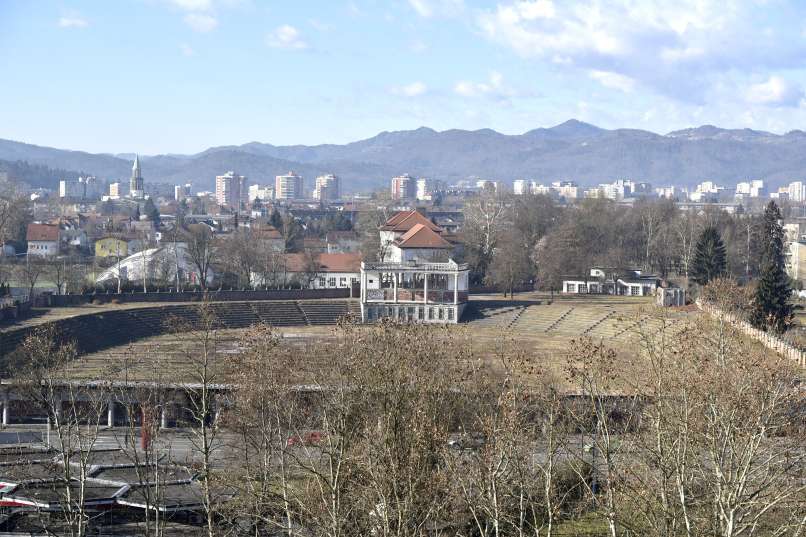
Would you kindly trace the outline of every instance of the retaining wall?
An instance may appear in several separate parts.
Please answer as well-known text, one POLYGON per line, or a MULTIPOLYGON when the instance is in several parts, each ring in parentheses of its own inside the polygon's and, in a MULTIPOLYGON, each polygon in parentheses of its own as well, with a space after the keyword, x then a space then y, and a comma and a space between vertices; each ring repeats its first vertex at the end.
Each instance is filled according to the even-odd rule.
POLYGON ((188 291, 178 292, 102 293, 71 295, 52 295, 42 296, 40 300, 47 301, 42 306, 51 307, 73 306, 90 303, 97 301, 101 303, 111 303, 155 302, 199 302, 205 299, 215 302, 230 301, 300 300, 311 299, 337 299, 350 298, 350 288, 336 288, 334 289, 283 289, 261 290, 218 290, 205 292, 188 291))

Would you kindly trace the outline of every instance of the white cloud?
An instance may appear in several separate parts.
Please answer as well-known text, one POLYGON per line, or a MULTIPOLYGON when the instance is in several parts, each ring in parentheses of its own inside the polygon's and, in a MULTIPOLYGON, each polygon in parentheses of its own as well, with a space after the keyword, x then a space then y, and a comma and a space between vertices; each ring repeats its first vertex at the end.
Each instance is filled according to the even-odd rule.
POLYGON ((87 20, 79 16, 65 16, 60 18, 58 22, 58 26, 64 28, 86 28, 89 24, 87 20))
POLYGON ((290 25, 282 25, 274 30, 267 38, 268 45, 274 48, 290 49, 295 50, 300 50, 308 48, 308 44, 302 39, 298 30, 294 27, 290 25))
POLYGON ((488 97, 503 100, 516 96, 516 92, 510 88, 506 87, 503 82, 503 76, 498 71, 490 71, 488 82, 475 82, 463 80, 456 83, 454 87, 454 92, 460 96, 473 98, 476 97, 488 97))
POLYGON ((803 90, 798 86, 787 81, 779 76, 770 76, 767 81, 751 85, 748 89, 746 95, 747 101, 753 104, 759 104, 777 107, 798 107, 804 96, 803 90))
POLYGON ((188 11, 208 11, 212 9, 212 0, 170 0, 170 3, 179 8, 188 11))
POLYGON ((186 24, 195 31, 203 33, 213 31, 218 25, 218 20, 211 15, 199 13, 188 13, 183 19, 186 24))
POLYGON ((414 11, 422 17, 428 18, 436 16, 447 16, 445 17, 455 16, 464 10, 464 0, 408 0, 409 4, 414 11))
POLYGON ((563 70, 580 72, 588 76, 595 72, 594 78, 601 83, 623 90, 639 84, 660 94, 698 105, 704 104, 720 79, 740 81, 742 76, 768 74, 783 69, 802 69, 806 55, 806 42, 801 35, 806 14, 806 3, 789 0, 779 0, 787 9, 788 16, 782 19, 780 10, 769 9, 762 0, 607 0, 499 0, 495 7, 479 11, 475 20, 482 35, 523 57, 549 61, 563 70))
POLYGON ((181 43, 180 46, 180 50, 183 55, 188 57, 193 56, 195 55, 195 51, 192 47, 185 43, 181 43))
POLYGON ((392 89, 392 93, 403 96, 408 97, 416 97, 425 94, 428 90, 427 86, 423 82, 417 81, 406 85, 392 89))
POLYGON ((594 79, 604 86, 612 89, 616 89, 628 93, 633 91, 636 82, 631 78, 617 73, 607 71, 591 70, 589 73, 590 78, 594 79))

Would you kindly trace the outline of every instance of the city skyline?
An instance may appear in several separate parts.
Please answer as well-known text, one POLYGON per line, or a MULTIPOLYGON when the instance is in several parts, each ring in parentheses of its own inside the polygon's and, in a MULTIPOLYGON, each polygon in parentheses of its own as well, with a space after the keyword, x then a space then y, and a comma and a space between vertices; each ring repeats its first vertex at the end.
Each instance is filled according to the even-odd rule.
POLYGON ((260 141, 278 145, 342 143, 370 137, 378 132, 410 129, 425 125, 438 130, 491 128, 510 135, 553 125, 573 117, 607 128, 634 127, 661 133, 711 123, 727 128, 752 128, 781 133, 806 125, 803 87, 806 82, 806 7, 794 2, 659 2, 597 2, 414 0, 383 3, 360 1, 274 5, 248 0, 134 0, 112 4, 91 2, 5 2, 0 9, 0 47, 6 72, 15 74, 15 82, 0 89, 4 123, 0 138, 91 152, 194 153, 211 146, 260 141))

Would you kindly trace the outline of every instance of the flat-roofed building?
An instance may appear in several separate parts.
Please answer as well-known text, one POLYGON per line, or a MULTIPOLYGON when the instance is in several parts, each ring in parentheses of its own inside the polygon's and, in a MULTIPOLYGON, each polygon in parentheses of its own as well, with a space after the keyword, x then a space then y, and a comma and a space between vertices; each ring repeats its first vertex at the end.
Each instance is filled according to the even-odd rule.
POLYGON ((314 198, 323 201, 336 200, 340 199, 340 179, 336 176, 332 174, 317 177, 315 183, 314 198))
POLYGON ((304 199, 303 177, 291 171, 286 174, 276 176, 274 193, 275 199, 282 200, 304 199))
POLYGON ((239 209, 242 203, 247 202, 247 177, 236 174, 234 171, 228 171, 226 174, 216 177, 216 190, 215 195, 218 205, 235 209, 239 209))

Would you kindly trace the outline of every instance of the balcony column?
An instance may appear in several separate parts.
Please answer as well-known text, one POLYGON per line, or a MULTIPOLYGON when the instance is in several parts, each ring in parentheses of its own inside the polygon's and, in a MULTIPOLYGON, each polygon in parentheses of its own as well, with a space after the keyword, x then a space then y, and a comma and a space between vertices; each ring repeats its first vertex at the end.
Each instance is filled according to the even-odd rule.
POLYGON ((398 303, 398 279, 399 273, 395 272, 394 271, 393 286, 393 293, 394 303, 398 303))
POLYGON ((458 271, 454 273, 454 305, 458 305, 458 287, 459 275, 458 271))
POLYGON ((114 427, 115 421, 115 400, 110 398, 108 402, 107 415, 107 427, 111 428, 114 427))
POLYGON ((423 303, 426 304, 428 303, 428 273, 424 273, 424 296, 423 303))
POLYGON ((3 427, 9 425, 10 415, 10 397, 8 392, 4 392, 3 397, 2 422, 3 427))

